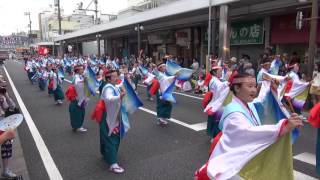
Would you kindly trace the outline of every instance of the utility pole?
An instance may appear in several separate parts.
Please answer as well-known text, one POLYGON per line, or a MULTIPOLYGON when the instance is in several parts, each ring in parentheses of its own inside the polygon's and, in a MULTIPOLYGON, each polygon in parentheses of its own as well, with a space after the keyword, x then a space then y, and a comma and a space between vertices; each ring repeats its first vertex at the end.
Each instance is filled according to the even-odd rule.
POLYGON ((32 33, 31 29, 31 25, 32 21, 31 23, 31 17, 30 12, 25 12, 24 15, 29 17, 29 25, 28 23, 29 29, 29 37, 28 35, 29 42, 29 46, 31 43, 31 33, 32 33))
POLYGON ((213 1, 209 0, 209 14, 208 23, 208 27, 207 36, 208 34, 207 40, 208 44, 207 46, 208 48, 206 62, 206 73, 208 73, 211 69, 210 53, 211 47, 211 18, 212 14, 211 16, 212 12, 212 2, 213 1))
MULTIPOLYGON (((54 0, 54 4, 58 9, 58 23, 59 27, 58 32, 59 35, 62 35, 61 23, 61 19, 60 4, 60 0, 54 0)), ((62 58, 63 55, 63 51, 64 49, 60 40, 60 44, 58 52, 58 57, 60 54, 62 58)))
POLYGON ((101 34, 97 34, 96 36, 97 40, 97 45, 98 55, 99 59, 101 55, 100 42, 101 34))
POLYGON ((99 13, 98 8, 98 0, 92 0, 89 4, 84 10, 82 7, 83 6, 79 6, 78 10, 91 11, 95 12, 95 24, 99 24, 98 15, 98 11, 99 13), (91 5, 94 1, 95 7, 95 9, 88 9, 91 5))
POLYGON ((310 25, 309 43, 308 58, 309 58, 308 65, 308 69, 307 74, 308 78, 312 78, 314 67, 314 59, 316 47, 317 31, 318 12, 318 0, 312 0, 312 13, 310 25))
POLYGON ((96 20, 95 24, 99 24, 98 15, 98 0, 94 0, 95 6, 95 16, 96 20))
MULTIPOLYGON (((32 33, 31 26, 32 20, 31 22, 30 11, 29 13, 29 33, 31 36, 32 33)), ((31 37, 30 36, 30 38, 31 38, 31 37)))
POLYGON ((59 35, 63 34, 62 33, 61 26, 61 19, 60 6, 60 0, 56 0, 57 2, 57 4, 56 4, 58 8, 58 16, 59 30, 59 35))

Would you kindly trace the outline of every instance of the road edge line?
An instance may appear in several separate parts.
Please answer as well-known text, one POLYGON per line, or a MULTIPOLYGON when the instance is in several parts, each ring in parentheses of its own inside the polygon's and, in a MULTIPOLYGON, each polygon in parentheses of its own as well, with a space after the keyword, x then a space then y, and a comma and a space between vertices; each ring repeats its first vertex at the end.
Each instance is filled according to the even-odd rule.
POLYGON ((10 76, 5 66, 3 66, 5 72, 11 86, 13 92, 16 97, 22 113, 23 113, 24 117, 25 120, 29 128, 31 134, 35 142, 37 148, 39 152, 41 158, 50 180, 63 180, 63 179, 50 153, 35 124, 31 117, 31 116, 26 107, 10 76))

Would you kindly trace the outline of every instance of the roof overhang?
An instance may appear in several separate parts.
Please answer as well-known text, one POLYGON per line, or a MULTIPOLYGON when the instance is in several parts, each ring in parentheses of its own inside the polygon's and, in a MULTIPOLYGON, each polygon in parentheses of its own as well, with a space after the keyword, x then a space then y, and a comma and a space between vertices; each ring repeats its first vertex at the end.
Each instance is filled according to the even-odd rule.
POLYGON ((53 42, 39 42, 35 45, 40 46, 47 46, 60 45, 59 43, 56 43, 52 41, 53 42))
MULTIPOLYGON (((58 41, 70 39, 91 34, 97 33, 129 25, 141 23, 147 21, 163 18, 175 15, 180 14, 186 13, 209 7, 209 0, 181 0, 172 3, 161 6, 157 8, 142 12, 136 14, 132 16, 119 19, 103 24, 94 26, 90 28, 84 29, 58 37, 53 41, 58 41)), ((216 6, 224 4, 227 4, 239 1, 241 0, 212 0, 212 6, 216 6)))

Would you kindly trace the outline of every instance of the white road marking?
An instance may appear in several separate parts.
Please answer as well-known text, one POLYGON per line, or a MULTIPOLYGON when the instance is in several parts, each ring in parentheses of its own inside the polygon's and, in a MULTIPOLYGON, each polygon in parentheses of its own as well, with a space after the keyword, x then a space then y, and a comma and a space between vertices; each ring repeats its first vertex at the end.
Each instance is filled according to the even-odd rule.
POLYGON ((314 166, 316 166, 316 156, 313 154, 306 152, 299 154, 294 156, 293 158, 300 161, 310 164, 314 166))
POLYGON ((192 124, 191 127, 192 127, 197 131, 205 130, 207 127, 207 122, 201 122, 203 123, 192 124))
POLYGON ((202 100, 204 98, 199 97, 186 94, 177 92, 172 92, 175 94, 182 95, 183 96, 190 97, 196 99, 202 100))
POLYGON ((318 179, 311 176, 305 174, 294 170, 293 172, 294 178, 296 180, 316 180, 318 179))
POLYGON ((20 64, 22 64, 22 62, 15 59, 14 60, 14 61, 20 64))
MULTIPOLYGON (((186 123, 173 118, 171 118, 168 120, 172 122, 180 125, 186 127, 195 131, 200 131, 196 128, 195 128, 191 125, 186 123)), ((139 109, 145 112, 152 114, 156 116, 157 114, 156 112, 142 107, 139 108, 139 109)))
MULTIPOLYGON (((188 124, 173 118, 171 118, 168 120, 172 122, 180 125, 186 127, 195 131, 199 131, 203 129, 200 129, 196 126, 188 124)), ((139 108, 139 109, 150 114, 152 114, 156 116, 157 114, 156 112, 142 107, 139 108)), ((66 82, 71 83, 71 81, 67 79, 64 79, 66 82)))
POLYGON ((147 87, 147 86, 139 84, 138 85, 138 86, 143 87, 147 87))
MULTIPOLYGON (((204 98, 199 97, 186 94, 177 92, 172 92, 175 94, 176 94, 188 97, 201 100, 204 98)), ((147 87, 147 86, 139 84, 138 85, 138 86, 143 87, 147 87)))
POLYGON ((10 84, 15 95, 21 110, 23 114, 32 136, 35 142, 37 148, 40 154, 42 160, 47 172, 50 179, 53 180, 63 180, 63 179, 52 157, 49 152, 48 148, 46 147, 45 143, 40 134, 25 105, 21 98, 21 97, 16 88, 9 74, 4 65, 4 70, 6 74, 10 84))
POLYGON ((63 80, 69 83, 71 83, 73 82, 67 79, 65 79, 63 80))

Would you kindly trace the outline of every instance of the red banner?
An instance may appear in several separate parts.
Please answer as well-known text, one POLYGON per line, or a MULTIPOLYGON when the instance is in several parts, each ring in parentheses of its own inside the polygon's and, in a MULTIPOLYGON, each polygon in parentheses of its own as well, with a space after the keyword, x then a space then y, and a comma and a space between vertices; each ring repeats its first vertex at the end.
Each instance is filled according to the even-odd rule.
POLYGON ((38 50, 38 54, 41 55, 47 55, 49 51, 48 52, 48 48, 44 47, 39 47, 38 50))

